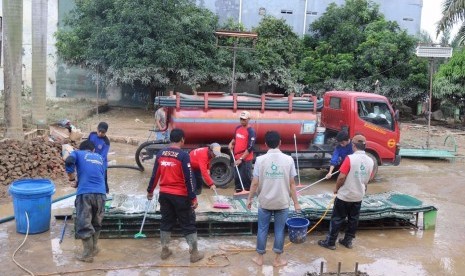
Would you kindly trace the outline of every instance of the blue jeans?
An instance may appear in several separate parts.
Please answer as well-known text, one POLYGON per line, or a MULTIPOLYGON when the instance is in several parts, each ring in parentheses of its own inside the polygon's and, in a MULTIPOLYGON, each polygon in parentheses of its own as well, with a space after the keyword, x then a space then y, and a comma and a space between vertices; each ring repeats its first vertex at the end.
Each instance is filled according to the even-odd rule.
POLYGON ((280 254, 283 252, 284 242, 285 237, 284 232, 285 226, 288 216, 289 208, 278 210, 269 210, 261 208, 258 208, 258 222, 257 239, 257 243, 256 250, 258 254, 266 254, 266 247, 269 225, 271 220, 271 216, 274 216, 274 236, 273 252, 280 254))
POLYGON ((156 140, 165 140, 169 141, 169 132, 168 130, 164 132, 164 133, 160 131, 155 131, 156 140))

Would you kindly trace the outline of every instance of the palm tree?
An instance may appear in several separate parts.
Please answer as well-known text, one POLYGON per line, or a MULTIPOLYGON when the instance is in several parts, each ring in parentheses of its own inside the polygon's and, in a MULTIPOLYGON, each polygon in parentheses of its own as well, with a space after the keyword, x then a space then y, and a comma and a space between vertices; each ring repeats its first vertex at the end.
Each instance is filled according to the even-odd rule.
POLYGON ((460 37, 459 45, 462 45, 465 40, 465 26, 464 22, 465 18, 465 0, 445 0, 442 5, 442 14, 443 16, 437 25, 437 35, 442 32, 449 30, 457 23, 461 23, 461 26, 457 34, 458 37, 460 37))
POLYGON ((22 58, 23 11, 23 0, 3 0, 2 2, 4 21, 4 32, 3 36, 4 44, 4 85, 5 103, 4 114, 6 130, 5 134, 5 138, 20 140, 24 140, 22 119, 21 112, 22 58))
POLYGON ((47 42, 47 21, 48 17, 47 0, 32 0, 32 98, 33 102, 32 109, 32 121, 39 127, 44 127, 46 124, 46 72, 47 67, 46 64, 47 42))

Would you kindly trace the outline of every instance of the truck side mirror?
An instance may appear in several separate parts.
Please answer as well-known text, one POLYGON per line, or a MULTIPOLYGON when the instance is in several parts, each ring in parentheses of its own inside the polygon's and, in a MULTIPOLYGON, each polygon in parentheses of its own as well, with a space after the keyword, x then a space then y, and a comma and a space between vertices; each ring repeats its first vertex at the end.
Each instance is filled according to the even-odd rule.
POLYGON ((395 121, 399 121, 400 117, 400 113, 399 110, 396 109, 394 115, 394 117, 395 121))

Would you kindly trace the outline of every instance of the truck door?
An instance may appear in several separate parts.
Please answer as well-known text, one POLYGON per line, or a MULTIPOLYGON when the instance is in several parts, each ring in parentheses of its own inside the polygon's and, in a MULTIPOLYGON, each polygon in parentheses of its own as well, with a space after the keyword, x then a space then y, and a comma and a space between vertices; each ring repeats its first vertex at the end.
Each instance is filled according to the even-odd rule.
POLYGON ((379 99, 361 98, 360 97, 356 99, 357 109, 357 113, 355 114, 354 129, 350 132, 355 133, 359 132, 365 135, 367 139, 369 147, 376 151, 382 161, 389 162, 394 162, 396 157, 397 145, 399 142, 400 136, 397 124, 395 120, 393 111, 389 103, 379 99))
POLYGON ((321 115, 321 120, 326 128, 337 131, 341 130, 344 127, 348 127, 348 119, 350 115, 348 111, 349 109, 349 102, 347 97, 342 97, 339 95, 325 95, 325 99, 324 104, 325 104, 324 109, 321 115))

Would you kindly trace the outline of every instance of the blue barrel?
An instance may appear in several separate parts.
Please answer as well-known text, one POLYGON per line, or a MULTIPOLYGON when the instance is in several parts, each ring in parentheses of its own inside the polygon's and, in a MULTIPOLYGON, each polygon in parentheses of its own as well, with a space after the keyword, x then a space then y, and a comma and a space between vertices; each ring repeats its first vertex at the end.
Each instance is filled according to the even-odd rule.
POLYGON ((301 243, 305 242, 306 239, 308 226, 310 225, 310 221, 308 219, 299 217, 293 217, 295 218, 290 218, 285 222, 288 227, 289 238, 292 243, 301 243))
POLYGON ((22 179, 14 181, 10 186, 9 192, 13 199, 14 214, 16 222, 16 231, 23 234, 27 233, 27 223, 26 212, 29 220, 29 234, 35 234, 44 232, 49 230, 50 226, 51 212, 51 197, 55 192, 55 187, 53 181, 46 179, 22 179))

